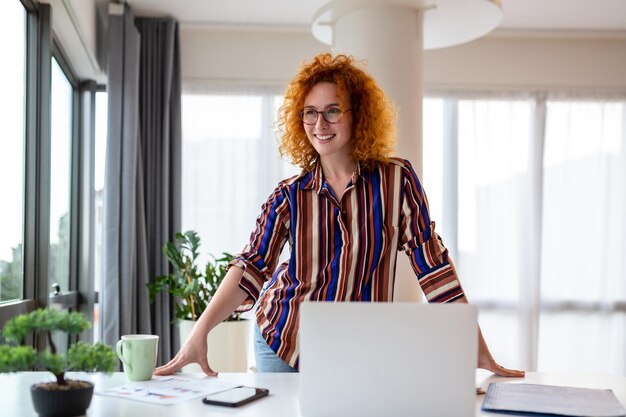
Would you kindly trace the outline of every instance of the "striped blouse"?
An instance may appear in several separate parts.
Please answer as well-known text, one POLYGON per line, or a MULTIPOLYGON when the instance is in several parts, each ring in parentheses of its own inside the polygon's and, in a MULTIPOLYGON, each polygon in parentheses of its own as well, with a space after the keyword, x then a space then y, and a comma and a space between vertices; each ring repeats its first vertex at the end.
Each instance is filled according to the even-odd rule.
POLYGON ((239 285, 248 295, 238 311, 247 311, 259 300, 256 316, 263 337, 280 358, 297 370, 299 353, 298 336, 299 306, 302 301, 392 301, 397 253, 400 249, 407 253, 420 284, 429 302, 451 302, 465 296, 440 238, 434 231, 434 225, 429 216, 427 200, 416 174, 408 161, 392 157, 389 163, 367 172, 358 167, 339 202, 323 177, 321 163, 317 163, 313 171, 304 173, 281 182, 264 204, 249 242, 231 264, 245 270, 239 285), (289 260, 277 266, 280 253, 288 240, 291 251, 289 260))

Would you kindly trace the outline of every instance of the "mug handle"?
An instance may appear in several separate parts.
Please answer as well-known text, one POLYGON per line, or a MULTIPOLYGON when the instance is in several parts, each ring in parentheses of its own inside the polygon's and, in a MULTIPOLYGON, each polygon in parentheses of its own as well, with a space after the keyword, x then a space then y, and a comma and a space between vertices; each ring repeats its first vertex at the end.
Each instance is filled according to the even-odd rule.
MULTIPOLYGON (((124 365, 128 367, 128 369, 132 374, 132 367, 130 363, 124 359, 122 352, 124 344, 124 340, 119 340, 116 344, 116 352, 118 357, 124 365)), ((125 349, 130 349, 131 344, 127 344, 125 349)))

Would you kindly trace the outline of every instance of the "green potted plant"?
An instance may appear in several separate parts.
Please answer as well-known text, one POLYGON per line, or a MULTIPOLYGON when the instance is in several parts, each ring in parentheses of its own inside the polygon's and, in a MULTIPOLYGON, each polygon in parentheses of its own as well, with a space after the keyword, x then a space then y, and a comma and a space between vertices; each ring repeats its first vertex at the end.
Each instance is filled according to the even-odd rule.
POLYGON ((116 355, 110 347, 102 343, 92 345, 82 342, 71 343, 66 354, 57 353, 56 348, 51 336, 52 331, 61 331, 71 335, 77 335, 91 326, 83 314, 49 309, 39 309, 30 313, 19 315, 8 321, 3 328, 2 334, 5 344, 0 345, 0 372, 16 372, 42 369, 51 372, 55 377, 55 381, 35 384, 31 386, 31 394, 34 407, 38 415, 72 416, 84 414, 90 404, 94 389, 93 384, 87 381, 66 379, 66 372, 71 371, 101 372, 110 373, 114 371, 117 360, 116 355), (35 333, 43 334, 48 339, 49 349, 39 353, 31 346, 23 345, 25 337, 35 333))
MULTIPOLYGON (((173 296, 175 311, 175 316, 178 321, 181 343, 186 340, 195 322, 206 308, 226 275, 229 262, 235 257, 225 251, 219 259, 211 255, 208 263, 202 269, 198 264, 201 240, 196 231, 191 230, 183 233, 176 233, 174 242, 167 242, 162 249, 172 266, 172 272, 167 275, 157 276, 148 286, 151 302, 154 302, 156 295, 161 292, 166 292, 173 296)), ((247 346, 249 331, 249 321, 242 320, 239 313, 233 313, 222 323, 214 328, 207 337, 209 362, 214 370, 225 372, 243 372, 247 370, 247 346)), ((182 369, 187 372, 200 371, 200 367, 194 364, 182 369)))

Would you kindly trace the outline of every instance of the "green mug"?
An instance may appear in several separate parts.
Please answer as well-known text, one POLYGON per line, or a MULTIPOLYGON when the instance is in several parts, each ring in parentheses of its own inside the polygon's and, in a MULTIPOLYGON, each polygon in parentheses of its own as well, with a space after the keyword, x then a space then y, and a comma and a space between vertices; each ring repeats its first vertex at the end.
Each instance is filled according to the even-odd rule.
POLYGON ((145 381, 151 379, 156 366, 158 345, 159 336, 155 335, 135 334, 133 335, 123 335, 116 345, 116 351, 119 358, 123 364, 123 368, 127 379, 131 381, 145 381))

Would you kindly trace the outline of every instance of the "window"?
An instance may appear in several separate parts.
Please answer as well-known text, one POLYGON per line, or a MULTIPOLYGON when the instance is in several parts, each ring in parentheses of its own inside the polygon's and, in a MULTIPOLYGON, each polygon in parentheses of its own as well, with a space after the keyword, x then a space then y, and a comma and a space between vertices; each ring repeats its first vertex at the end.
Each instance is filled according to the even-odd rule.
MULTIPOLYGON (((93 259, 94 277, 94 291, 100 294, 102 281, 102 262, 103 206, 103 199, 105 176, 105 160, 106 154, 107 132, 108 96, 106 92, 101 91, 96 93, 95 104, 95 159, 94 163, 95 167, 94 182, 94 255, 93 259)), ((101 331, 100 310, 100 304, 96 302, 94 306, 93 323, 93 328, 94 342, 100 340, 101 331)))
POLYGON ((68 291, 70 287, 69 277, 70 259, 70 207, 72 164, 72 86, 58 64, 57 60, 52 58, 51 100, 54 104, 51 108, 51 138, 50 209, 49 284, 58 284, 62 291, 68 291))
MULTIPOLYGON (((447 171, 444 167, 444 157, 443 159, 445 137, 444 130, 444 100, 437 98, 426 98, 423 104, 423 137, 425 138, 423 142, 423 154, 428 156, 423 159, 423 176, 422 180, 429 202, 430 216, 436 223, 436 229, 438 234, 445 237, 446 233, 443 207, 444 199, 444 176, 447 171)), ((455 245, 448 241, 444 241, 451 253, 455 250, 455 245)))
MULTIPOLYGON (((188 93, 183 95, 182 104, 183 123, 182 222, 184 230, 195 229, 202 239, 201 253, 218 255, 224 252, 236 253, 242 250, 249 238, 262 205, 280 180, 298 173, 299 169, 280 159, 273 124, 282 98, 272 93, 188 93)), ((202 258, 199 263, 204 264, 208 259, 202 258)))
MULTIPOLYGON (((51 58, 51 104, 50 124, 51 128, 50 143, 50 219, 48 277, 48 286, 51 290, 51 304, 55 302, 54 296, 58 291, 63 294, 76 289, 75 284, 70 281, 70 271, 72 264, 70 253, 72 218, 71 207, 73 163, 73 87, 58 62, 56 58, 51 58)), ((62 352, 67 349, 67 336, 62 334, 51 335, 58 350, 62 352)), ((77 304, 70 302, 63 302, 60 307, 73 308, 77 304)))
MULTIPOLYGON (((64 56, 62 47, 53 37, 51 27, 51 8, 49 4, 28 1, 11 0, 0 3, 0 11, 6 20, 0 31, 3 55, 10 64, 0 68, 0 87, 3 94, 0 116, 4 137, 0 142, 0 175, 3 179, 0 216, 0 327, 13 316, 33 310, 37 307, 69 308, 86 311, 85 305, 93 301, 90 279, 91 206, 84 202, 92 202, 83 185, 93 181, 91 104, 95 83, 91 81, 79 82, 64 56), (62 294, 51 294, 51 283, 58 283, 62 294)), ((35 341, 37 349, 44 349, 46 341, 40 338, 35 341)), ((56 345, 63 351, 66 340, 56 345)))
POLYGON ((546 309, 541 315, 539 345, 539 366, 544 370, 566 369, 576 362, 580 372, 602 371, 626 374, 626 277, 626 220, 624 216, 626 212, 626 107, 623 102, 577 101, 555 100, 547 102, 547 117, 543 166, 543 226, 541 276, 541 296, 546 309), (566 350, 565 346, 577 346, 566 350))
POLYGON ((23 298, 23 261, 24 193, 24 159, 25 137, 24 124, 26 101, 25 97, 26 12, 19 1, 2 1, 0 5, 0 13, 3 17, 3 23, 0 27, 0 42, 2 46, 3 59, 6 64, 0 67, 0 89, 3 95, 0 105, 0 124, 3 130, 3 138, 0 142, 0 178, 2 178, 2 203, 0 207, 0 276, 0 303, 23 298))
MULTIPOLYGON (((472 301, 477 303, 494 301, 501 305, 518 305, 521 285, 527 272, 525 267, 527 246, 523 225, 528 223, 529 210, 525 203, 529 200, 527 179, 529 167, 528 155, 531 136, 531 116, 532 104, 527 101, 493 100, 461 100, 458 104, 458 238, 457 260, 460 277, 467 277, 462 281, 472 301)), ((518 363, 521 356, 519 320, 515 309, 505 308, 481 310, 480 322, 492 348, 499 353, 498 358, 505 363, 518 363)))
POLYGON ((601 371, 626 375, 626 279, 626 220, 626 113, 623 101, 576 100, 546 100, 544 95, 514 98, 431 98, 424 101, 424 185, 437 222, 445 244, 449 248, 469 299, 480 307, 479 321, 494 355, 504 366, 543 371, 601 371))
POLYGON ((520 289, 525 273, 526 237, 522 225, 526 224, 529 213, 525 202, 529 200, 528 176, 533 104, 527 100, 476 100, 426 99, 424 110, 424 141, 424 186, 428 194, 430 204, 434 209, 431 216, 438 225, 437 229, 450 252, 469 300, 481 307, 479 321, 491 349, 498 360, 509 366, 522 368, 518 312, 520 289), (448 190, 453 190, 457 193, 453 196, 448 190))

